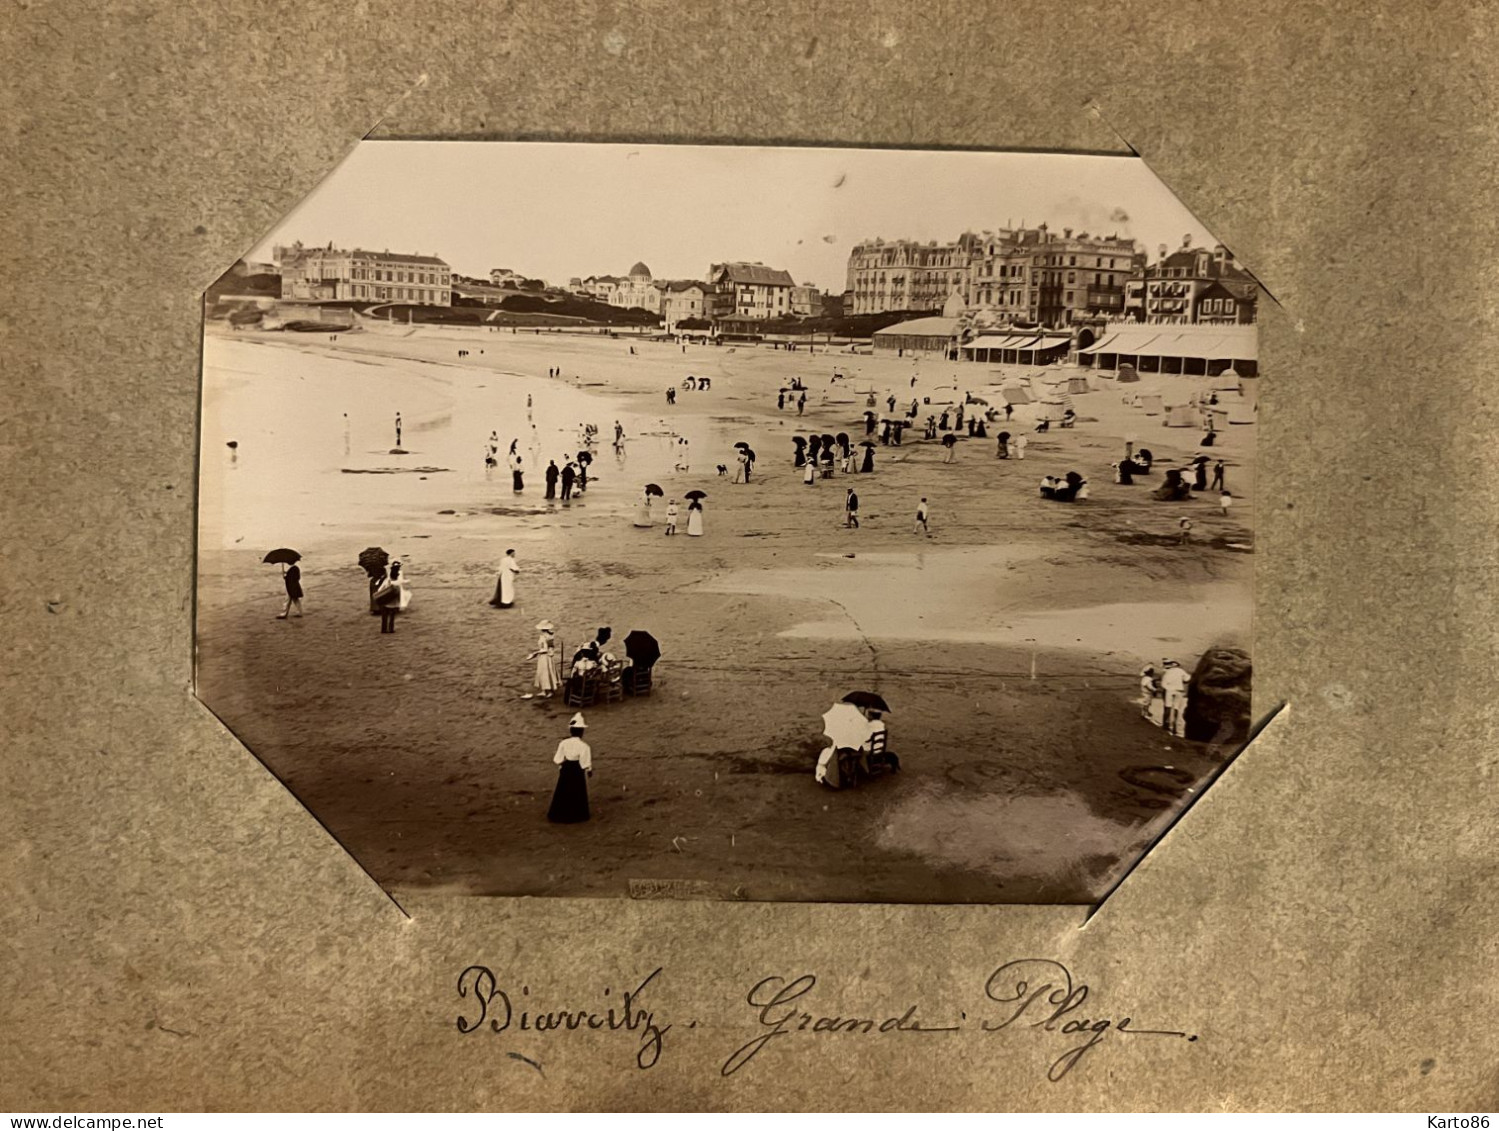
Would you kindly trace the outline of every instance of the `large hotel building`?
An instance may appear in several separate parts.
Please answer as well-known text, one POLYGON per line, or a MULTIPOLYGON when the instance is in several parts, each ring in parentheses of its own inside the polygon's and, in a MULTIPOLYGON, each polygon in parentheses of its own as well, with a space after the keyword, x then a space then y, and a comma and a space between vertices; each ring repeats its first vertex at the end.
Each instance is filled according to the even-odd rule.
POLYGON ((1013 320, 1060 326, 1078 319, 1124 315, 1126 280, 1144 267, 1145 255, 1132 238, 1093 236, 1066 228, 1059 235, 1042 226, 965 234, 951 244, 875 240, 856 245, 849 257, 847 285, 852 301, 851 314, 942 309, 955 292, 967 308, 1010 316, 1013 320))
POLYGON ((451 306, 451 268, 437 257, 327 248, 276 248, 274 253, 282 278, 282 297, 310 301, 347 301, 388 302, 414 305, 451 306))

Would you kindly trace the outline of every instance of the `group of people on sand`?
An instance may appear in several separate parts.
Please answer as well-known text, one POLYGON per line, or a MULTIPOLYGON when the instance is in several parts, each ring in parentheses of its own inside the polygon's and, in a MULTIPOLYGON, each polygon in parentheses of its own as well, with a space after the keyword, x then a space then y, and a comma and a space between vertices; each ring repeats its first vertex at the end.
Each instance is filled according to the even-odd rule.
POLYGON ((828 788, 839 789, 851 784, 859 776, 870 777, 875 767, 870 763, 873 755, 884 769, 899 770, 899 758, 887 750, 888 727, 883 718, 883 712, 875 708, 859 707, 858 711, 866 719, 867 727, 857 746, 841 747, 831 744, 823 749, 818 758, 814 772, 814 780, 828 788))
POLYGON ((1174 659, 1164 659, 1159 669, 1152 665, 1147 666, 1141 671, 1139 704, 1143 717, 1177 737, 1186 737, 1185 714, 1190 676, 1174 659))
MULTIPOLYGON (((512 474, 512 485, 515 492, 524 491, 524 477, 525 461, 518 449, 518 438, 513 438, 504 459, 512 474)), ((499 437, 497 431, 492 431, 485 443, 484 452, 484 462, 487 474, 491 473, 499 464, 499 437)))
MULTIPOLYGON (((701 497, 693 497, 688 499, 685 535, 699 537, 704 533, 703 521, 704 511, 701 497)), ((643 496, 632 525, 638 528, 652 528, 655 524, 653 494, 648 490, 643 496)), ((664 535, 669 536, 677 534, 680 511, 677 499, 672 497, 666 504, 664 513, 665 525, 664 535)))

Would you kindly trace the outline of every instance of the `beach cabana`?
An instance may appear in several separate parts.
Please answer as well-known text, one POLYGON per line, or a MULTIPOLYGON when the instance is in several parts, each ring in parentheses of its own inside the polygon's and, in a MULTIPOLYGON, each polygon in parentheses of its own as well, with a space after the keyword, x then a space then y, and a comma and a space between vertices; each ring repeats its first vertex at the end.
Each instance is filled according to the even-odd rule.
POLYGON ((877 331, 873 334, 873 350, 878 355, 918 355, 935 353, 946 358, 955 347, 960 326, 958 319, 934 316, 904 321, 877 331))
POLYGON ((1163 405, 1163 397, 1158 394, 1142 394, 1139 398, 1139 407, 1143 409, 1146 415, 1161 415, 1164 410, 1163 405))
POLYGON ((1090 391, 1090 387, 1086 378, 1081 376, 1072 376, 1067 380, 1066 392, 1070 394, 1086 393, 1090 391))
POLYGON ((1176 325, 1150 324, 1121 326, 1078 354, 1079 364, 1104 372, 1120 372, 1126 364, 1141 372, 1216 377, 1232 371, 1245 376, 1257 373, 1258 345, 1257 325, 1251 324, 1240 325, 1186 324, 1176 325))
POLYGON ((1010 385, 1003 388, 1002 395, 1006 403, 1014 405, 1024 405, 1032 403, 1032 399, 1029 393, 1019 385, 1010 385))
POLYGON ((1172 406, 1166 411, 1165 427, 1191 427, 1198 426, 1200 422, 1200 415, 1191 405, 1182 404, 1172 406))

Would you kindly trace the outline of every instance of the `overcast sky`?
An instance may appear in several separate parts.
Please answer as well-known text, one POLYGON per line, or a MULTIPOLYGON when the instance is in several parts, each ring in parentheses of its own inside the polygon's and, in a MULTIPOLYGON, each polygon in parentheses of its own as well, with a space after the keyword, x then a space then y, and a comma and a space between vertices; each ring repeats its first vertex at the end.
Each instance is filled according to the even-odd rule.
POLYGON ((531 143, 370 141, 363 143, 247 257, 268 262, 273 242, 439 255, 461 274, 483 276, 498 266, 564 285, 570 276, 624 275, 638 259, 658 278, 703 278, 712 262, 747 260, 787 269, 798 282, 841 292, 850 247, 866 238, 950 241, 966 230, 1037 224, 1137 238, 1154 259, 1159 243, 1175 249, 1189 233, 1197 245, 1213 243, 1209 233, 1137 158, 964 152, 531 143))

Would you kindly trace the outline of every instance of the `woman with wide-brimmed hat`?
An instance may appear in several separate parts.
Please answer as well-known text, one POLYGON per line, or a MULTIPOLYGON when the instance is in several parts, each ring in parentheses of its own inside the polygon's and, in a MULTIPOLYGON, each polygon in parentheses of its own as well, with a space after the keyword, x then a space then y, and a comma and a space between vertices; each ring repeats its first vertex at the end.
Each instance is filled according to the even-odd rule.
POLYGON ((548 698, 557 690, 559 683, 554 638, 555 628, 549 620, 543 620, 536 625, 539 634, 537 648, 527 658, 536 660, 535 680, 536 694, 541 698, 548 698))
POLYGON ((592 776, 591 761, 591 748, 584 738, 586 724, 581 712, 573 715, 569 723, 569 736, 559 743, 553 761, 559 768, 558 779, 547 815, 547 820, 556 823, 580 823, 590 819, 587 778, 592 776))

